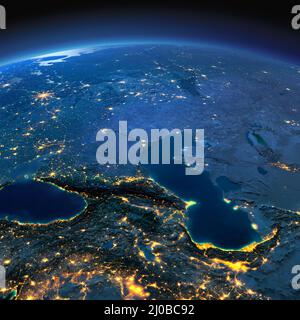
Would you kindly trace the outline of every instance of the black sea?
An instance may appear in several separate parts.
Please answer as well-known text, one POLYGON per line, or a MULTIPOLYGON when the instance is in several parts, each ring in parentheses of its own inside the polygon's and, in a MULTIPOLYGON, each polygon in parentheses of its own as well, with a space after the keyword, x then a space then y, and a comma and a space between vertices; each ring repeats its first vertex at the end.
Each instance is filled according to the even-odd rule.
POLYGON ((0 191, 0 219, 14 220, 24 223, 48 223, 55 220, 68 219, 78 214, 84 210, 86 203, 84 199, 78 194, 66 191, 54 185, 47 183, 32 181, 20 182, 4 186, 0 191))

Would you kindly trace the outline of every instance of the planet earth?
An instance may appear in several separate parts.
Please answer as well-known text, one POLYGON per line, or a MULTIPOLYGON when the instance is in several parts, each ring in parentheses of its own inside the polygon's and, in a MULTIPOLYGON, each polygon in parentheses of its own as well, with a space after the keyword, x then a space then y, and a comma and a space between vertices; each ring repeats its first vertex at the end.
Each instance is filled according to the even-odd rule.
POLYGON ((3 299, 274 299, 299 299, 299 293, 292 285, 292 268, 300 263, 300 111, 300 66, 256 53, 234 48, 187 44, 137 44, 130 43, 90 47, 51 53, 0 66, 0 197, 3 202, 0 208, 0 264, 6 268, 6 288, 0 291, 3 299), (96 134, 102 128, 118 129, 119 121, 128 121, 128 129, 141 128, 148 131, 154 128, 205 129, 205 172, 199 177, 184 176, 182 166, 99 165, 96 160, 97 143, 96 134))

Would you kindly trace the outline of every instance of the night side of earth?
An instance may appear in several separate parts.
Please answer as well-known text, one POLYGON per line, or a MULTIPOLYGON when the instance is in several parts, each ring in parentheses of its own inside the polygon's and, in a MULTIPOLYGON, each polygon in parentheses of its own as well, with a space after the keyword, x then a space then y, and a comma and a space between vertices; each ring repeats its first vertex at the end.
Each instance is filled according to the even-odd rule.
POLYGON ((292 267, 300 263, 300 111, 300 66, 240 50, 202 45, 140 44, 124 44, 93 47, 53 53, 6 65, 0 66, 0 264, 6 268, 7 288, 0 290, 1 299, 192 299, 196 300, 253 299, 299 299, 299 292, 291 287, 292 267), (118 132, 119 121, 128 121, 128 129, 142 128, 149 132, 153 128, 205 129, 205 171, 201 176, 186 176, 184 165, 99 165, 96 160, 97 143, 96 136, 99 129, 110 128, 118 132))

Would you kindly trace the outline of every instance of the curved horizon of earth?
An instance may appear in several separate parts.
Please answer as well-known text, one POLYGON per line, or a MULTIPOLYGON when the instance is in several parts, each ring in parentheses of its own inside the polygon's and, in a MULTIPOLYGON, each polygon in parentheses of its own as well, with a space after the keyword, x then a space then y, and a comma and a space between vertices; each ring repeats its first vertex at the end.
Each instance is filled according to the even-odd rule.
POLYGON ((68 221, 36 226, 24 225, 4 220, 0 222, 1 262, 10 261, 7 265, 11 289, 17 289, 21 281, 17 272, 18 268, 41 284, 42 290, 31 288, 29 283, 17 297, 52 298, 54 287, 44 285, 50 274, 59 277, 61 297, 81 298, 80 283, 74 280, 79 269, 96 273, 93 279, 86 278, 85 282, 90 289, 87 298, 102 298, 108 296, 120 298, 174 298, 191 296, 195 298, 267 298, 295 298, 296 292, 290 286, 290 269, 300 258, 296 238, 299 216, 300 148, 299 111, 300 67, 286 62, 277 61, 245 52, 206 46, 142 44, 72 50, 55 53, 0 67, 0 165, 0 185, 27 180, 50 181, 64 189, 79 192, 88 204, 86 209, 77 217, 68 221), (99 166, 96 161, 96 134, 101 127, 117 130, 120 120, 127 120, 129 129, 144 128, 147 132, 154 128, 205 129, 205 164, 210 181, 197 176, 193 182, 182 176, 176 182, 177 168, 172 169, 171 173, 151 180, 141 166, 99 166), (211 211, 205 220, 205 200, 192 187, 205 190, 205 182, 217 188, 227 204, 232 203, 237 208, 222 220, 222 213, 211 211), (214 273, 223 274, 226 285, 221 291, 214 273), (130 283, 141 287, 141 297, 137 297, 130 290, 130 283), (202 205, 186 210, 184 202, 192 200, 202 205), (177 279, 183 286, 175 287, 167 281, 168 277, 177 279), (276 272, 270 261, 283 271, 276 285, 276 272), (225 239, 233 235, 236 242, 221 246, 225 239), (239 239, 250 230, 254 234, 247 241, 239 239), (173 259, 176 263, 173 270, 166 268, 173 259), (42 261, 42 266, 30 262, 31 258, 42 261), (233 281, 238 274, 241 283, 240 287, 233 281), (21 255, 17 265, 13 262, 16 254, 21 255), (192 280, 188 282, 184 276, 187 271, 192 280), (49 275, 41 273, 46 264, 49 275), (128 289, 124 294, 119 290, 123 285, 128 289), (47 248, 45 258, 39 248, 47 248), (119 275, 120 281, 115 279, 111 270, 119 275), (133 278, 128 275, 130 269, 135 270, 133 278), (217 215, 221 223, 217 233, 217 215), (74 289, 64 285, 72 281, 74 289), (190 199, 185 196, 196 195, 197 199, 190 199), (186 195, 180 191, 186 185, 186 195), (239 218, 246 214, 243 224, 239 218), (194 288, 191 293, 188 288, 190 284, 194 288), (205 289, 198 290, 205 283, 205 289), (162 268, 166 274, 160 275, 162 268))

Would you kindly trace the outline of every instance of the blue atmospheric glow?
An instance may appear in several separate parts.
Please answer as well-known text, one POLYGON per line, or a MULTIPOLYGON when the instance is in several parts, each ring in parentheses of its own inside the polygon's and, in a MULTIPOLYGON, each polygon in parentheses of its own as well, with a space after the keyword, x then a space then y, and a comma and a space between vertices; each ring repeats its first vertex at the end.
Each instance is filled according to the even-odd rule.
MULTIPOLYGON (((225 50, 233 52, 238 52, 242 55, 253 55, 261 57, 259 58, 264 58, 274 62, 279 61, 284 62, 282 57, 271 56, 263 51, 255 50, 243 47, 238 47, 224 43, 220 42, 208 41, 199 42, 191 41, 184 39, 148 39, 149 40, 135 38, 137 39, 120 40, 116 39, 109 41, 99 41, 91 42, 91 41, 76 43, 69 44, 65 46, 55 47, 50 47, 46 49, 17 56, 17 55, 8 60, 0 61, 0 66, 2 66, 20 62, 33 59, 39 56, 50 54, 57 52, 72 50, 76 49, 99 48, 105 47, 110 48, 116 46, 154 45, 188 46, 193 47, 208 47, 212 48, 225 50)), ((284 61, 288 62, 287 60, 284 61)))

